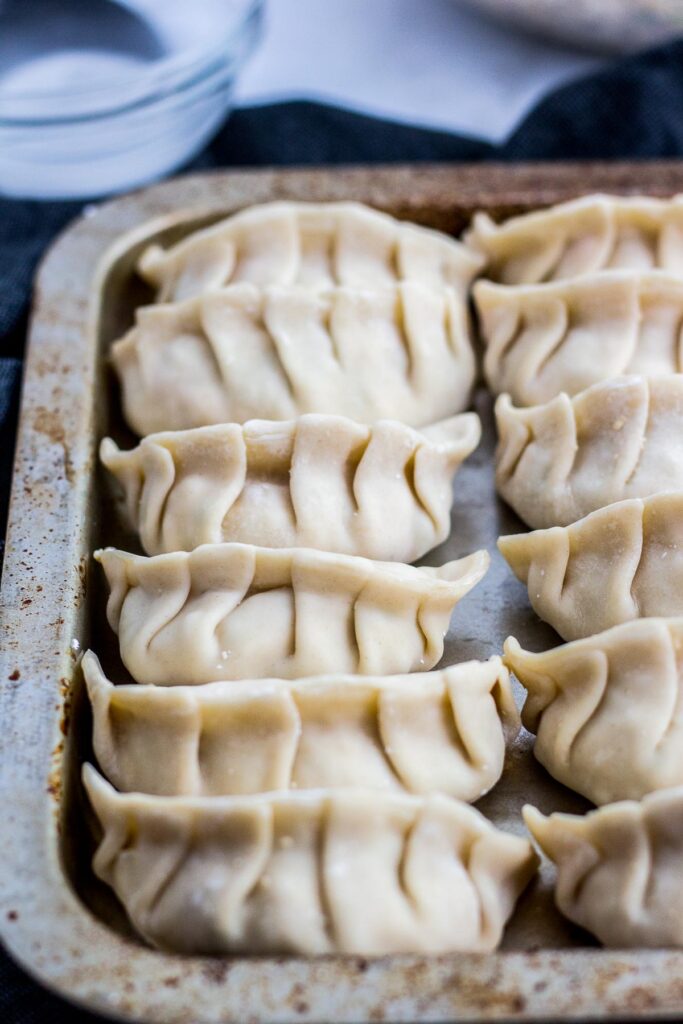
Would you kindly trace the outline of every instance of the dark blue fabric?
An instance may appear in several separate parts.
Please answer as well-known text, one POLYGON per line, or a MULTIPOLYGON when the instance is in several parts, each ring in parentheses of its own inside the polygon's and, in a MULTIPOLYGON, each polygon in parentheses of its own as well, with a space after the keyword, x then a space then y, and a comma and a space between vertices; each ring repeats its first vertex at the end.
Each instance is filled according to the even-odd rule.
MULTIPOLYGON (((683 156, 683 42, 676 42, 615 63, 605 70, 555 91, 536 107, 503 145, 496 147, 480 140, 387 122, 327 106, 296 102, 236 111, 206 151, 188 169, 269 165, 305 165, 384 162, 629 158, 659 158, 683 156)), ((79 204, 0 200, 0 533, 3 537, 18 395, 19 375, 32 279, 37 261, 54 236, 80 210, 79 204)), ((0 1021, 4 1024, 92 1024, 96 1019, 46 994, 0 953, 0 1021)), ((454 103, 466 102, 466 98, 454 97, 454 103)))

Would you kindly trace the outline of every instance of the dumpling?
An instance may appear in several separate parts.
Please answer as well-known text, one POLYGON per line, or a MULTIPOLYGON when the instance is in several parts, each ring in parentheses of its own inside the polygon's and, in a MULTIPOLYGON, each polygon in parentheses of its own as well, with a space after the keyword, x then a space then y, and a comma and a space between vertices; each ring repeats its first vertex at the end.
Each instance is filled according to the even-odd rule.
POLYGON ((497 226, 486 213, 475 214, 472 228, 463 236, 466 243, 487 258, 486 277, 507 284, 526 284, 570 278, 606 269, 644 270, 658 268, 677 274, 683 274, 683 200, 679 195, 669 200, 639 197, 592 195, 511 219, 497 226))
POLYGON ((658 375, 676 373, 683 369, 680 338, 683 315, 683 280, 657 271, 638 273, 619 270, 546 285, 507 287, 483 281, 474 286, 474 297, 485 347, 484 368, 487 381, 493 393, 507 392, 518 406, 547 402, 561 392, 572 395, 593 384, 621 374, 658 375))
POLYGON ((108 548, 94 554, 102 564, 111 590, 107 606, 108 621, 119 637, 122 660, 137 683, 162 685, 195 684, 230 679, 277 677, 288 679, 331 673, 381 675, 431 669, 442 656, 444 638, 454 606, 487 573, 489 556, 484 550, 437 568, 409 566, 305 549, 267 549, 237 543, 202 546, 189 553, 177 552, 148 558, 108 548))
POLYGON ((295 681, 273 680, 210 683, 199 687, 114 686, 106 678, 94 653, 86 652, 82 665, 93 712, 93 747, 101 769, 117 789, 163 795, 213 796, 257 793, 271 790, 358 786, 426 794, 436 792, 473 802, 494 786, 502 773, 506 746, 519 732, 519 719, 506 670, 497 656, 486 662, 461 663, 436 672, 394 677, 324 676, 295 681))
POLYGON ((418 427, 461 411, 467 406, 476 372, 466 305, 449 290, 430 289, 418 283, 405 283, 378 290, 338 288, 320 294, 302 289, 239 284, 176 304, 144 307, 137 310, 135 326, 111 348, 111 357, 121 383, 124 415, 130 427, 139 434, 255 419, 290 419, 307 411, 343 415, 366 423, 389 417, 418 427))
POLYGON ((347 954, 380 955, 405 952, 491 951, 497 946, 517 898, 537 869, 537 858, 528 840, 496 829, 474 808, 443 796, 420 797, 361 789, 317 790, 232 797, 192 798, 118 794, 87 764, 83 781, 104 834, 93 861, 94 872, 116 892, 137 931, 152 945, 172 952, 199 954, 347 954))
POLYGON ((498 547, 519 579, 527 585, 531 604, 537 614, 567 640, 583 637, 639 617, 683 615, 683 492, 656 494, 644 499, 629 499, 601 508, 570 526, 500 537, 498 547))
POLYGON ((419 426, 459 411, 467 406, 475 372, 465 306, 445 290, 437 291, 412 283, 375 291, 340 289, 320 294, 294 289, 271 288, 263 290, 246 283, 176 305, 138 309, 136 326, 112 347, 112 359, 122 382, 124 411, 130 426, 140 434, 233 421, 242 422, 253 417, 288 419, 305 412, 335 413, 368 422, 391 417, 419 426))
POLYGON ((563 393, 545 405, 515 409, 507 395, 500 396, 495 407, 499 439, 496 455, 496 483, 500 495, 530 527, 539 528, 568 524, 605 505, 627 498, 644 498, 661 491, 683 489, 683 373, 660 378, 622 377, 597 384, 571 399, 563 393))
POLYGON ((525 727, 536 734, 535 757, 556 779, 599 805, 624 798, 637 798, 656 789, 683 784, 683 618, 641 619, 540 654, 524 651, 513 637, 506 640, 504 662, 529 693, 521 715, 525 727))
POLYGON ((318 290, 340 285, 364 289, 382 287, 409 279, 431 287, 453 287, 464 299, 469 284, 484 262, 479 254, 444 234, 399 220, 359 204, 349 202, 314 204, 298 202, 276 202, 249 208, 196 232, 166 250, 155 244, 145 250, 137 267, 142 276, 158 290, 158 302, 179 301, 233 283, 248 282, 259 286, 296 285, 318 290))
POLYGON ((450 418, 418 432, 396 421, 380 421, 371 427, 341 417, 311 414, 286 422, 260 421, 219 425, 148 436, 133 451, 121 452, 110 438, 101 443, 100 458, 124 488, 129 516, 148 554, 191 549, 202 544, 233 541, 273 547, 303 546, 378 559, 411 562, 447 538, 449 533, 453 475, 479 442, 482 427, 475 413, 450 418))
POLYGON ((525 806, 524 815, 527 826, 545 854, 556 863, 558 871, 555 895, 557 906, 569 919, 591 932, 605 945, 617 947, 681 947, 683 941, 683 786, 647 796, 640 803, 627 801, 606 806, 583 817, 557 813, 545 817, 535 808, 525 806))

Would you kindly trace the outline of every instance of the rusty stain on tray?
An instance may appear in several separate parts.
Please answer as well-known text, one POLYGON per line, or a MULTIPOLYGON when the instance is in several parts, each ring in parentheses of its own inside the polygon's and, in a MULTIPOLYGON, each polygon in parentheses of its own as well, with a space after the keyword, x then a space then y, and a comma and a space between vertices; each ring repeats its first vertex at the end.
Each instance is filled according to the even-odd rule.
MULTIPOLYGON (((9 743, 1 750, 0 790, 7 825, 0 833, 0 933, 14 956, 46 984, 92 1008, 130 1019, 186 1024, 228 1022, 518 1020, 672 1016, 683 1013, 683 951, 605 951, 561 919, 551 906, 548 873, 524 896, 499 954, 421 958, 183 958, 148 949, 133 938, 118 905, 94 880, 88 864, 92 843, 84 826, 87 813, 78 781, 78 764, 90 755, 88 710, 77 665, 78 654, 92 639, 106 662, 114 657, 97 577, 88 573, 90 551, 99 538, 114 541, 111 503, 96 472, 95 444, 104 430, 129 441, 111 398, 103 348, 130 323, 133 305, 147 294, 131 275, 135 256, 151 236, 168 241, 239 207, 276 198, 355 199, 444 230, 461 231, 474 209, 484 207, 498 217, 596 190, 667 195, 683 189, 683 164, 407 167, 217 173, 171 181, 101 207, 66 231, 45 259, 39 277, 30 334, 1 601, 0 713, 9 743)), ((459 609, 446 650, 447 661, 489 655, 509 631, 542 648, 554 642, 553 634, 534 619, 522 589, 495 554, 490 576, 459 609)), ((483 532, 489 549, 499 531, 520 528, 511 513, 495 500, 490 462, 493 443, 489 398, 477 397, 488 436, 458 476, 459 500, 453 509, 453 540, 428 555, 429 563, 473 548, 483 532)), ((507 752, 505 781, 478 805, 506 828, 522 829, 517 812, 527 794, 543 806, 585 807, 584 801, 551 782, 530 757, 528 736, 507 752)))
MULTIPOLYGON (((66 443, 65 428, 58 411, 41 407, 36 410, 34 421, 34 430, 39 433, 45 435, 53 444, 61 447, 63 452, 65 477, 69 483, 73 482, 74 472, 68 447, 66 443)), ((58 409, 61 396, 59 389, 53 389, 53 396, 58 409)))

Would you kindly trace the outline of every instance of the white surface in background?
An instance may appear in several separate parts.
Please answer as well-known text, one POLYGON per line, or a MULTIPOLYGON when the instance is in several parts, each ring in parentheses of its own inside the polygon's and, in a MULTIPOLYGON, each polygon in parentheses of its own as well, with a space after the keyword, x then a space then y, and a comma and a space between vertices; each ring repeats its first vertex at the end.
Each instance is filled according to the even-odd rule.
POLYGON ((403 121, 465 133, 495 141, 503 140, 536 101, 553 87, 601 66, 601 59, 567 48, 561 48, 501 27, 452 0, 267 0, 266 25, 262 42, 238 82, 236 101, 241 105, 296 98, 317 99, 403 121))

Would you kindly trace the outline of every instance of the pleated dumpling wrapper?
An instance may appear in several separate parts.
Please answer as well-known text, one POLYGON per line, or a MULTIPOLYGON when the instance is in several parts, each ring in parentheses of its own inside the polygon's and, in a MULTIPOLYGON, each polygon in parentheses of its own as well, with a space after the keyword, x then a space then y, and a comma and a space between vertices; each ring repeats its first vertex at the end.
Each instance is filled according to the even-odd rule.
POLYGON ((599 805, 627 798, 636 799, 654 790, 683 784, 683 618, 637 620, 542 653, 526 652, 513 637, 506 641, 504 661, 529 693, 521 717, 526 728, 536 734, 534 753, 538 760, 557 780, 599 805))
POLYGON ((499 494, 531 528, 544 528, 572 523, 595 510, 626 498, 644 498, 662 491, 683 489, 683 373, 667 377, 645 378, 637 376, 615 378, 589 388, 571 399, 563 393, 545 405, 515 409, 507 395, 500 396, 495 407, 499 441, 496 453, 496 481, 499 494))
POLYGON ((384 287, 407 279, 432 287, 451 287, 464 299, 471 281, 483 263, 481 255, 445 234, 404 222, 360 204, 348 202, 330 203, 277 202, 251 207, 192 234, 166 250, 155 244, 145 250, 138 264, 139 273, 158 290, 159 302, 181 301, 230 284, 246 282, 261 285, 301 286, 318 290, 340 285, 362 289, 384 287))
POLYGON ((117 789, 163 795, 211 796, 245 794, 274 790, 356 786, 425 794, 439 792, 466 801, 475 801, 496 784, 503 770, 506 744, 516 737, 520 725, 507 670, 497 656, 486 662, 465 662, 435 672, 406 676, 325 676, 292 681, 276 680, 217 682, 198 687, 167 687, 115 686, 107 680, 95 655, 87 651, 81 663, 93 711, 93 748, 101 769, 117 789))
POLYGON ((111 591, 107 606, 108 622, 118 635, 122 660, 137 683, 162 685, 195 684, 233 679, 276 677, 288 679, 331 673, 378 675, 430 670, 442 656, 444 640, 454 606, 487 572, 490 556, 483 550, 439 567, 415 567, 305 549, 268 549, 239 544, 219 544, 147 558, 108 548, 94 555, 102 563, 111 591))
POLYGON ((484 952, 496 948, 515 901, 537 869, 537 858, 528 840, 499 831, 469 805, 441 796, 419 797, 367 789, 312 790, 233 797, 190 798, 118 794, 89 765, 84 768, 84 783, 104 834, 93 861, 94 872, 114 889, 136 929, 150 944, 169 951, 193 954, 358 954, 484 952))
POLYGON ((647 795, 641 802, 627 801, 611 804, 583 816, 556 813, 546 817, 533 807, 524 807, 524 816, 527 826, 544 853, 557 865, 556 904, 564 915, 593 934, 607 947, 683 947, 683 786, 647 795))
POLYGON ((121 382, 124 417, 138 435, 258 418, 280 420, 311 412, 343 415, 367 424, 386 417, 420 427, 464 410, 468 405, 476 371, 466 304, 450 289, 432 289, 414 281, 372 290, 337 288, 319 293, 301 288, 239 284, 176 304, 139 307, 134 327, 111 347, 111 357, 121 382))
POLYGON ((510 219, 498 226, 486 213, 476 213, 471 230, 463 236, 466 243, 483 254, 487 261, 485 275, 493 280, 512 285, 537 283, 570 278, 607 269, 647 270, 657 268, 676 274, 683 274, 683 199, 679 196, 667 200, 639 197, 593 195, 510 219))
POLYGON ((550 624, 565 640, 578 639, 640 617, 683 615, 683 491, 652 495, 644 499, 628 499, 605 507, 569 526, 499 537, 498 547, 519 579, 527 585, 530 602, 539 617, 550 624))
POLYGON ((642 273, 619 270, 552 284, 510 287, 482 281, 475 284, 474 295, 481 335, 485 344, 484 370, 488 385, 495 394, 508 393, 517 406, 547 402, 563 391, 571 396, 596 383, 621 374, 661 375, 680 372, 683 368, 679 339, 683 317, 683 279, 657 271, 642 273))
POLYGON ((100 458, 124 488, 129 517, 148 555, 194 548, 202 544, 232 541, 274 547, 302 546, 377 559, 412 562, 449 536, 453 475, 479 442, 482 427, 476 413, 466 413, 417 431, 396 421, 381 421, 370 427, 342 417, 310 414, 293 421, 252 421, 245 424, 226 424, 147 436, 136 449, 124 453, 108 438, 101 443, 100 458))

